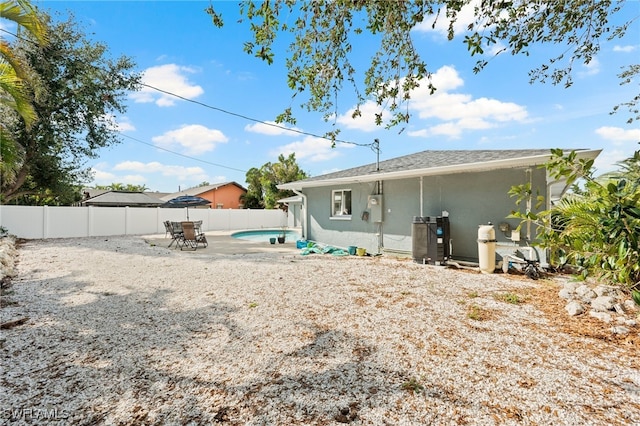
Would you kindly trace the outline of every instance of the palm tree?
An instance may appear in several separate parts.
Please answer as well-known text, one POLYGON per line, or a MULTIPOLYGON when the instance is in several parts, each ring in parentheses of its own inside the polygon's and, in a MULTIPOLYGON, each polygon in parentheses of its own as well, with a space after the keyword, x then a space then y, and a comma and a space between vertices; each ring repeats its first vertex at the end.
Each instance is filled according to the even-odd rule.
MULTIPOLYGON (((9 43, 4 40, 0 40, 0 102, 4 105, 11 107, 21 116, 29 126, 36 118, 35 112, 30 102, 28 96, 23 89, 23 82, 29 78, 27 67, 21 59, 17 57, 9 43)), ((48 39, 45 25, 29 2, 22 0, 12 0, 0 2, 0 17, 10 20, 18 25, 18 36, 22 29, 27 31, 42 44, 46 44, 48 39)))
MULTIPOLYGON (((24 62, 15 54, 14 50, 6 40, 0 38, 0 108, 15 111, 22 118, 28 128, 34 123, 37 118, 35 111, 31 103, 29 95, 25 89, 24 82, 30 78, 28 68, 24 62)), ((41 44, 46 44, 48 39, 45 25, 29 2, 21 0, 0 1, 0 17, 12 21, 18 25, 18 37, 22 30, 26 31, 41 44)), ((13 171, 20 160, 20 148, 6 128, 6 122, 1 122, 0 129, 0 177, 5 180, 11 180, 15 177, 13 171)))

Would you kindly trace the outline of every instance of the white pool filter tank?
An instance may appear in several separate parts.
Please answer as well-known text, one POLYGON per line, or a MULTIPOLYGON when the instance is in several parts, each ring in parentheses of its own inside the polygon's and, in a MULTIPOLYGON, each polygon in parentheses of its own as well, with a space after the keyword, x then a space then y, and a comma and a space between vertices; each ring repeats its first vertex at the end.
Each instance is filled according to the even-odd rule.
POLYGON ((479 266, 481 273, 490 274, 494 272, 496 263, 496 246, 495 229, 490 221, 487 225, 479 225, 478 230, 478 246, 479 266))

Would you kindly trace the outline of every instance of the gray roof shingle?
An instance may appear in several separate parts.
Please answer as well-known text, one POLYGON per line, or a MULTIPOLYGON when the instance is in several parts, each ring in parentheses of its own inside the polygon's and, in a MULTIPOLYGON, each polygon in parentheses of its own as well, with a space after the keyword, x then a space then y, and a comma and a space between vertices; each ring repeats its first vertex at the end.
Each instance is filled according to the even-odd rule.
POLYGON ((107 206, 128 206, 149 207, 158 206, 164 203, 163 201, 153 196, 140 192, 110 191, 82 201, 84 205, 107 206))
MULTIPOLYGON (((427 174, 463 172, 467 169, 476 170, 495 168, 503 168, 519 166, 542 164, 551 156, 551 149, 510 149, 505 150, 428 150, 379 162, 379 171, 375 162, 369 164, 322 175, 278 186, 280 188, 289 189, 330 184, 330 181, 343 182, 347 181, 351 178, 364 181, 369 180, 406 177, 414 171, 416 175, 421 174, 427 174)), ((600 152, 582 149, 575 149, 575 151, 583 151, 594 158, 600 152)))

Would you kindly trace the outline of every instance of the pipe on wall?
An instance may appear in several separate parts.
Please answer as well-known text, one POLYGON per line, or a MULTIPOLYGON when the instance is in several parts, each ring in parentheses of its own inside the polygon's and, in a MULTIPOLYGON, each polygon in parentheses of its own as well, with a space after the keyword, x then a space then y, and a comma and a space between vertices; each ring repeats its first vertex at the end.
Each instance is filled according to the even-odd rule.
POLYGON ((420 192, 419 196, 420 204, 420 217, 422 217, 424 216, 423 211, 424 204, 423 185, 423 176, 420 176, 419 181, 420 192))
POLYGON ((307 226, 308 222, 307 217, 308 212, 307 203, 307 198, 306 194, 303 193, 298 190, 294 189, 293 190, 294 193, 301 196, 303 200, 302 206, 303 214, 301 214, 301 219, 302 223, 301 229, 302 227, 302 239, 307 239, 308 233, 307 226))

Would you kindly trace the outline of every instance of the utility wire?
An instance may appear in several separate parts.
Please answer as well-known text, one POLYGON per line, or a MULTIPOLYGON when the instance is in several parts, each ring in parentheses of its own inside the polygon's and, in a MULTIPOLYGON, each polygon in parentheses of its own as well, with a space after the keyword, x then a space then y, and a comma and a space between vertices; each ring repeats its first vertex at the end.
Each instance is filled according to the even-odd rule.
POLYGON ((200 158, 190 156, 183 154, 164 148, 158 146, 141 140, 125 134, 121 132, 117 132, 122 136, 129 139, 134 141, 169 153, 189 159, 210 165, 227 169, 244 173, 248 172, 245 170, 239 169, 204 160, 200 158))
POLYGON ((274 123, 267 122, 240 114, 236 113, 217 107, 206 104, 202 102, 187 98, 182 96, 141 82, 140 85, 177 98, 211 109, 247 120, 277 128, 283 130, 300 134, 328 140, 335 142, 365 147, 369 147, 375 144, 371 143, 359 143, 337 139, 333 139, 296 129, 290 128, 274 123))
MULTIPOLYGON (((217 111, 244 119, 283 130, 327 140, 334 142, 364 147, 369 147, 375 152, 380 153, 379 142, 369 143, 359 143, 337 139, 333 139, 296 129, 290 128, 274 123, 267 122, 243 115, 243 114, 236 113, 179 95, 145 83, 140 83, 140 85, 177 98, 217 111)), ((246 173, 246 171, 210 162, 194 157, 189 156, 151 144, 119 132, 121 136, 146 145, 186 158, 215 166, 246 173)), ((0 31, 4 32, 22 40, 36 44, 36 43, 19 35, 6 30, 0 27, 0 31)))

